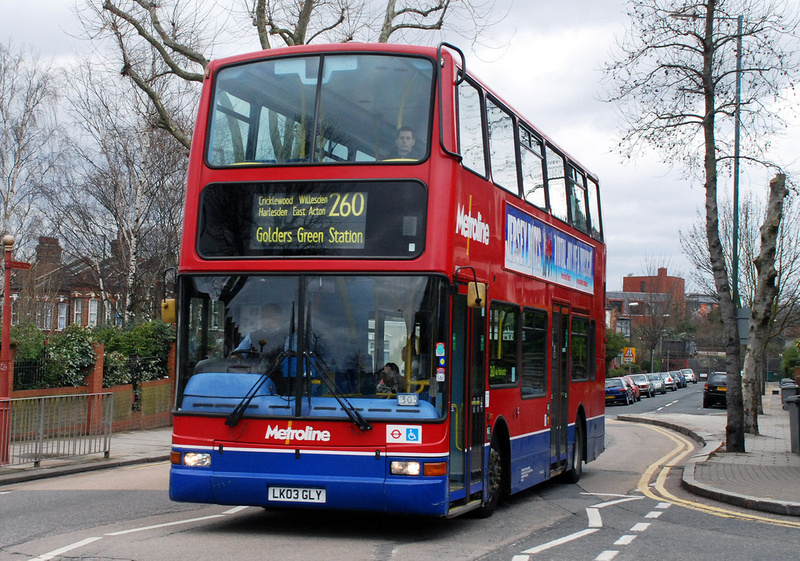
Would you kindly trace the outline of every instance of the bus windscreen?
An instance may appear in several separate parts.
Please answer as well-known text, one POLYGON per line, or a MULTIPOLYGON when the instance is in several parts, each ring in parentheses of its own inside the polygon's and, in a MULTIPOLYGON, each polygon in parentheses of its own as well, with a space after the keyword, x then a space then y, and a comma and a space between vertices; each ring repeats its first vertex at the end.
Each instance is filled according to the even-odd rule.
POLYGON ((412 163, 425 158, 431 122, 434 77, 432 60, 420 57, 368 54, 284 57, 229 66, 220 69, 215 78, 214 96, 206 149, 206 162, 212 167, 281 165, 303 163, 325 164, 388 161, 412 163), (414 137, 413 151, 398 151, 398 140, 401 131, 414 137))

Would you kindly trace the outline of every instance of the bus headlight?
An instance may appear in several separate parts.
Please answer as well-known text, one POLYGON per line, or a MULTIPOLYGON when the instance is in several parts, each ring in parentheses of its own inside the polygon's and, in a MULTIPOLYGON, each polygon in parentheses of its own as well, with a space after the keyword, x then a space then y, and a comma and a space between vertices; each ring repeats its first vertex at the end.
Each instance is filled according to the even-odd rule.
POLYGON ((420 466, 420 462, 416 461, 392 461, 390 465, 390 473, 393 475, 398 475, 419 476, 421 471, 420 466))
POLYGON ((194 467, 209 467, 211 464, 211 455, 208 453, 198 453, 188 452, 184 454, 183 460, 183 464, 187 466, 194 467))

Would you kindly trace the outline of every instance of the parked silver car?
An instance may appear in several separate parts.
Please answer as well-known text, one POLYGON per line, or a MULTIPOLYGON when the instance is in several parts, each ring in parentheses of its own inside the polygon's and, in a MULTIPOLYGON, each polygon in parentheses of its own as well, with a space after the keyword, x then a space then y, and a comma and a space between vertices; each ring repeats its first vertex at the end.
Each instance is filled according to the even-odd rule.
POLYGON ((664 381, 665 388, 666 388, 672 391, 677 391, 678 387, 677 381, 673 375, 669 372, 660 372, 659 375, 664 381))
POLYGON ((647 374, 648 378, 653 384, 655 392, 663 394, 666 394, 667 390, 663 380, 658 374, 647 374))
POLYGON ((654 397, 656 393, 656 388, 655 390, 654 384, 649 378, 647 374, 633 374, 629 376, 633 381, 640 389, 641 395, 649 397, 654 397))
POLYGON ((696 384, 698 381, 698 379, 692 369, 682 369, 681 371, 684 375, 686 379, 687 383, 692 383, 696 384))

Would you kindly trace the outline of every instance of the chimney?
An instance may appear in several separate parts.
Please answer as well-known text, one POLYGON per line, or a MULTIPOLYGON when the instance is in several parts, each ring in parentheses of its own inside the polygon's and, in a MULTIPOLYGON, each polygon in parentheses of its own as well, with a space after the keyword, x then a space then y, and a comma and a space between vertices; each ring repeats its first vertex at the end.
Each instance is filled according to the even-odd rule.
POLYGON ((36 258, 37 268, 40 273, 48 272, 58 268, 61 264, 62 250, 58 238, 42 236, 40 236, 36 248, 36 258))

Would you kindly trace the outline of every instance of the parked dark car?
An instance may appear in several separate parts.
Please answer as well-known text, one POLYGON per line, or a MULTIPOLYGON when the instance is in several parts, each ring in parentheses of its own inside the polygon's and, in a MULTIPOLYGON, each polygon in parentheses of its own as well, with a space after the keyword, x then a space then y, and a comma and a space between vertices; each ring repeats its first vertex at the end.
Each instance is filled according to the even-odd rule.
POLYGON ((605 380, 605 398, 606 404, 621 403, 629 406, 633 401, 633 395, 631 387, 625 381, 620 378, 610 378, 605 380))
POLYGON ((727 372, 711 372, 708 376, 707 381, 704 387, 703 398, 703 408, 709 408, 713 405, 718 404, 727 407, 727 372))

